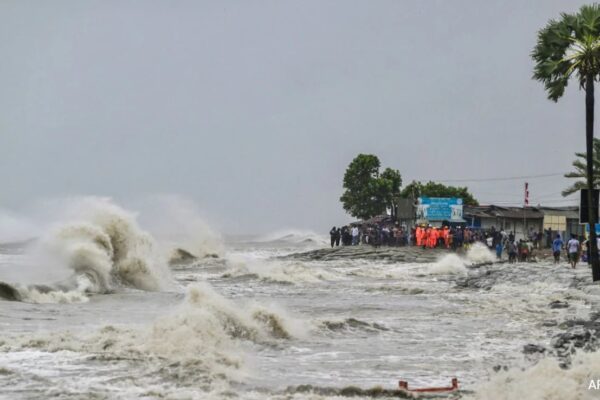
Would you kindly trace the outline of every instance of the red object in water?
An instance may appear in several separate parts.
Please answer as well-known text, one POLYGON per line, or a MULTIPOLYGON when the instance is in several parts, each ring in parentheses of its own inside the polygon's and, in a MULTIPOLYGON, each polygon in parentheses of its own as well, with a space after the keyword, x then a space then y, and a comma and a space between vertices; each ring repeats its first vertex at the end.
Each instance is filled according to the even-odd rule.
POLYGON ((437 387, 425 388, 409 389, 407 381, 399 381, 399 389, 409 392, 424 393, 431 393, 450 392, 458 390, 458 382, 457 378, 452 378, 452 386, 448 387, 437 387))

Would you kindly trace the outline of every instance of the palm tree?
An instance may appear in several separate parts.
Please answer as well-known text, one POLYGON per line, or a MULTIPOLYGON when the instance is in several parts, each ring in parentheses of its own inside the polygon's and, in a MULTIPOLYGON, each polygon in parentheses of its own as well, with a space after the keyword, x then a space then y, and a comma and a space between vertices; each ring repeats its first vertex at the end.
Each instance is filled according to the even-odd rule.
MULTIPOLYGON (((600 77, 600 4, 582 6, 577 14, 562 14, 559 20, 550 20, 546 26, 538 32, 537 43, 532 53, 532 57, 535 62, 533 78, 542 82, 548 94, 548 98, 556 102, 563 94, 570 78, 574 75, 577 79, 581 88, 585 90, 586 118, 586 172, 588 195, 588 214, 591 222, 597 222, 597 211, 592 203, 592 191, 594 187, 593 170, 593 146, 594 98, 594 81, 600 77)), ((598 257, 598 252, 595 229, 590 229, 589 242, 593 281, 600 280, 600 261, 598 257)))
MULTIPOLYGON (((578 158, 572 164, 575 170, 564 175, 567 178, 574 178, 583 179, 576 182, 564 190, 562 191, 562 195, 566 197, 581 190, 587 188, 587 170, 586 153, 574 153, 578 158)), ((593 153, 594 185, 595 188, 600 188, 600 139, 594 138, 593 141, 593 153)))

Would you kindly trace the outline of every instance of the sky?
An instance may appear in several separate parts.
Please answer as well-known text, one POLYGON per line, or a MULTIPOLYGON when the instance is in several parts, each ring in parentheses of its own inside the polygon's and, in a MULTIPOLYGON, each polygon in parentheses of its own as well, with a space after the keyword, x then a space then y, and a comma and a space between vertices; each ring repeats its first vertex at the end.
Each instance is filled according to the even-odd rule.
POLYGON ((574 0, 500 1, 424 0, 190 1, 51 1, 3 0, 0 7, 0 210, 18 214, 44 199, 72 196, 108 196, 123 204, 132 204, 148 196, 178 195, 194 203, 211 226, 224 233, 256 233, 293 228, 323 232, 354 219, 341 208, 342 178, 347 165, 359 153, 376 154, 384 166, 400 170, 404 182, 433 180, 467 186, 482 203, 523 204, 523 183, 529 180, 531 204, 558 205, 576 204, 577 198, 563 199, 559 193, 570 182, 558 175, 569 171, 574 152, 585 150, 585 97, 574 81, 558 104, 547 100, 542 84, 531 79, 533 63, 530 57, 537 31, 563 11, 574 12, 585 2, 574 0), (498 181, 488 179, 554 174, 554 176, 498 181))

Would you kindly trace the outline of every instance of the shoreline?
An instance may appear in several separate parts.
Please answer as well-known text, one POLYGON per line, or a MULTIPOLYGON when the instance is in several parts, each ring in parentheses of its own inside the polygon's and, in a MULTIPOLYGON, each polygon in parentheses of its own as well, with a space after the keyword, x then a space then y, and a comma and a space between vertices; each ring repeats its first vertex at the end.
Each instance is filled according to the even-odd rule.
MULTIPOLYGON (((305 261, 327 261, 349 259, 357 259, 376 260, 388 262, 409 262, 424 263, 435 262, 440 256, 453 253, 452 251, 445 249, 425 249, 415 246, 390 247, 386 246, 382 247, 377 247, 362 244, 355 246, 342 246, 330 248, 325 248, 295 253, 279 257, 283 259, 293 259, 305 261)), ((465 254, 463 251, 454 254, 465 254)))
MULTIPOLYGON (((305 261, 328 261, 348 259, 351 260, 375 260, 393 263, 397 262, 418 263, 427 263, 436 262, 441 257, 448 254, 455 254, 461 256, 467 255, 468 250, 461 248, 455 251, 443 248, 424 248, 416 246, 402 246, 398 247, 388 246, 375 247, 370 245, 361 244, 356 246, 340 246, 331 248, 329 247, 294 253, 279 257, 281 259, 293 259, 305 261)), ((544 249, 535 249, 533 253, 533 259, 526 262, 553 261, 553 255, 551 249, 542 248, 544 249)), ((487 264, 492 263, 503 263, 508 262, 508 257, 504 252, 502 258, 487 262, 487 264)), ((561 262, 569 263, 564 252, 561 255, 561 262)), ((493 250, 486 247, 494 257, 495 259, 495 254, 493 250)), ((580 265, 586 265, 582 261, 580 265)))

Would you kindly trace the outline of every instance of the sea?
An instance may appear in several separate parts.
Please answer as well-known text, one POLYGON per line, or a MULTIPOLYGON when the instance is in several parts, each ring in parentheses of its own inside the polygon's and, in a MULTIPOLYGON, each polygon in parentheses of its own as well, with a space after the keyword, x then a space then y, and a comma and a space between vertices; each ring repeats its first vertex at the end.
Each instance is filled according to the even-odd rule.
POLYGON ((572 271, 565 263, 495 263, 493 254, 480 244, 462 255, 447 253, 432 263, 397 263, 351 258, 327 261, 294 258, 289 255, 328 247, 328 238, 314 232, 287 229, 272 234, 229 237, 213 233, 184 238, 150 232, 134 213, 108 201, 94 201, 30 240, 0 244, 0 399, 368 399, 381 395, 393 395, 400 379, 408 382, 409 387, 448 386, 455 376, 461 389, 447 398, 482 399, 597 399, 600 392, 589 388, 590 379, 600 379, 600 354, 576 350, 568 367, 550 353, 523 354, 524 346, 532 344, 551 350, 553 338, 562 331, 566 320, 588 318, 600 298, 586 265, 572 271))

